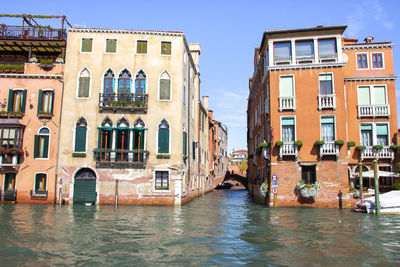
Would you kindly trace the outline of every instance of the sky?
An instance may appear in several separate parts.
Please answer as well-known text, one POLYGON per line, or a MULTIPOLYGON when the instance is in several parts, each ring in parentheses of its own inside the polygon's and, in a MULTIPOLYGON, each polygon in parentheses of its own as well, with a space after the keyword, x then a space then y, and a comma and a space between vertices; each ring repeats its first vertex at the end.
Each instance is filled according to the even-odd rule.
MULTIPOLYGON (((98 28, 147 30, 167 30, 184 31, 188 43, 200 43, 201 47, 200 65, 201 83, 201 95, 209 95, 209 109, 214 111, 213 117, 228 126, 228 153, 235 149, 247 149, 247 134, 246 117, 248 90, 248 80, 253 74, 254 48, 260 46, 263 32, 269 30, 290 29, 318 26, 349 25, 344 33, 345 37, 357 38, 361 42, 369 35, 375 37, 374 41, 392 41, 395 45, 393 49, 395 74, 399 76, 400 66, 400 0, 336 0, 332 1, 296 0, 249 0, 243 1, 231 0, 165 1, 155 0, 137 1, 133 0, 95 1, 70 0, 66 1, 48 0, 20 0, 16 2, 2 0, 0 13, 17 14, 66 15, 69 22, 74 26, 82 26, 98 28)), ((399 78, 396 82, 397 103, 400 103, 400 83, 399 78)))

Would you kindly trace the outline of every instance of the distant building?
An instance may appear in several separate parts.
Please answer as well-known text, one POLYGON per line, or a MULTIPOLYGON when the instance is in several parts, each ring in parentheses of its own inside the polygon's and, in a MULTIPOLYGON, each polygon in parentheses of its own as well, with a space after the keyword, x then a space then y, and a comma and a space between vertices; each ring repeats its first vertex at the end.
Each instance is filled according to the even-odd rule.
POLYGON ((234 150, 228 157, 228 171, 232 173, 242 175, 240 176, 246 177, 247 175, 248 161, 248 157, 247 150, 234 150))
MULTIPOLYGON (((12 25, 0 24, 0 145, 0 174, 2 178, 0 185, 1 201, 10 201, 40 203, 52 203, 56 202, 57 171, 58 167, 57 156, 62 99, 64 87, 63 77, 64 71, 64 56, 67 37, 65 27, 68 22, 65 16, 48 16, 16 15, 13 19, 21 19, 21 25, 12 25), (40 24, 44 20, 52 19, 60 22, 59 28, 53 28, 40 24)), ((10 15, 0 15, 1 19, 10 15)))
MULTIPOLYGON (((264 31, 260 48, 255 49, 254 64, 254 73, 249 82, 248 114, 249 188, 254 199, 264 202, 264 196, 260 195, 259 185, 267 180, 271 193, 271 178, 275 173, 278 178, 278 206, 293 206, 339 207, 338 194, 342 193, 343 205, 349 207, 355 202, 350 185, 358 186, 359 161, 363 164, 363 187, 373 187, 372 172, 372 162, 375 156, 378 160, 380 188, 384 191, 392 188, 393 180, 396 175, 394 163, 397 141, 394 137, 398 128, 392 47, 391 41, 374 42, 372 37, 367 37, 364 42, 343 37, 343 33, 347 26, 318 26, 314 28, 264 31), (322 183, 317 197, 305 197, 297 187, 299 181, 309 184, 322 183)), ((272 194, 268 194, 267 201, 272 198, 272 194)))

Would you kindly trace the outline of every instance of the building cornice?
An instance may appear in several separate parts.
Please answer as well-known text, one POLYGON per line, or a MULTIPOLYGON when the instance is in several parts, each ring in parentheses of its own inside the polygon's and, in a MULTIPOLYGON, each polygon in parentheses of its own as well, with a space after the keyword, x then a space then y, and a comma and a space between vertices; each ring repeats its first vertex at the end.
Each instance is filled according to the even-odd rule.
POLYGON ((172 31, 155 31, 135 30, 131 30, 113 29, 109 29, 89 28, 71 28, 67 29, 68 32, 72 32, 93 33, 109 33, 130 34, 141 34, 152 35, 173 36, 184 36, 184 32, 172 31))
POLYGON ((373 49, 385 49, 385 48, 389 49, 393 48, 394 44, 390 43, 372 44, 368 44, 368 43, 366 44, 357 44, 347 45, 343 46, 342 50, 356 50, 373 49))
POLYGON ((344 81, 347 82, 367 81, 381 81, 396 80, 397 76, 372 76, 368 77, 344 77, 344 81))
POLYGON ((329 64, 311 64, 291 65, 283 65, 269 66, 268 69, 270 71, 292 70, 318 69, 331 68, 340 68, 345 66, 345 63, 331 63, 329 64))
POLYGON ((24 74, 6 73, 2 73, 1 75, 0 73, 0 78, 9 78, 28 79, 63 79, 63 75, 57 75, 39 74, 24 74))

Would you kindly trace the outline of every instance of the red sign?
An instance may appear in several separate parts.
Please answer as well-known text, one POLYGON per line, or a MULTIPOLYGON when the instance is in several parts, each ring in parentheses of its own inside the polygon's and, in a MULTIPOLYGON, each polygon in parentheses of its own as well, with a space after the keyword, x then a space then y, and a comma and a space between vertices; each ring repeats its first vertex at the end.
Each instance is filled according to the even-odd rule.
POLYGON ((272 188, 272 194, 278 194, 278 188, 272 188))

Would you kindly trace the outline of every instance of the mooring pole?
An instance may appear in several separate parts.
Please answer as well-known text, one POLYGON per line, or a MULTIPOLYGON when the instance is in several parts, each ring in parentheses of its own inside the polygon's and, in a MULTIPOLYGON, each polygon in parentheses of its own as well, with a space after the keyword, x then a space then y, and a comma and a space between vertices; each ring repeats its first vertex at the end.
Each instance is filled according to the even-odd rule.
POLYGON ((361 158, 359 161, 359 187, 361 188, 359 188, 361 203, 363 203, 363 186, 362 167, 361 158))
POLYGON ((59 200, 59 207, 61 207, 62 201, 62 178, 60 178, 59 181, 59 198, 58 196, 59 200))
POLYGON ((118 206, 118 184, 119 180, 117 179, 116 178, 115 185, 115 208, 119 207, 118 206))
POLYGON ((377 162, 376 156, 375 155, 373 163, 374 171, 375 189, 375 209, 376 215, 380 215, 380 210, 379 193, 379 181, 378 177, 377 162))

